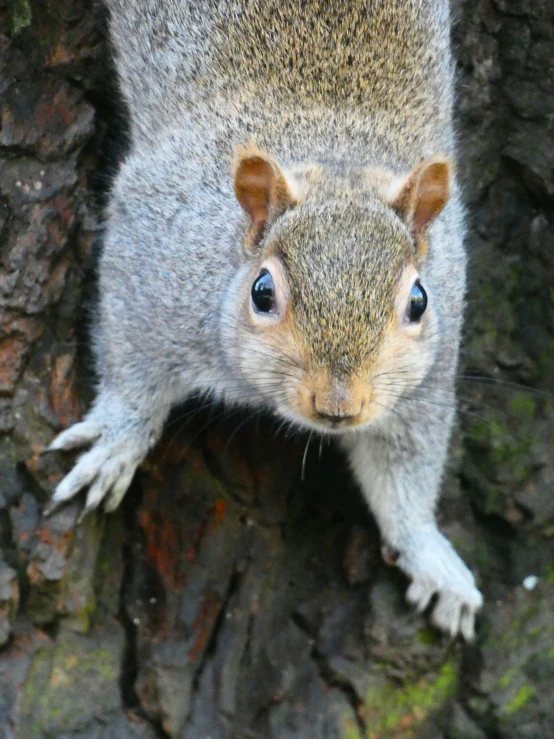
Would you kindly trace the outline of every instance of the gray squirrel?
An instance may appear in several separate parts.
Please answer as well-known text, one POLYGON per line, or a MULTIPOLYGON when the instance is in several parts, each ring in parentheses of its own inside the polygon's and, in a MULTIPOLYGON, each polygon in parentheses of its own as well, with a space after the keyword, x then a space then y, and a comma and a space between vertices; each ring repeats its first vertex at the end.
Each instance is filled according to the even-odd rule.
POLYGON ((103 504, 108 512, 118 507, 138 467, 158 439, 172 406, 199 392, 229 403, 267 409, 302 428, 336 436, 381 530, 384 560, 399 567, 411 581, 406 598, 423 611, 437 594, 431 621, 447 633, 473 639, 475 614, 483 602, 473 576, 436 525, 435 509, 455 413, 454 385, 465 295, 464 215, 454 174, 453 81, 448 0, 195 0, 107 0, 111 37, 121 90, 130 114, 131 148, 112 185, 99 272, 99 298, 93 338, 99 378, 96 400, 83 421, 62 432, 49 447, 56 451, 91 446, 55 490, 53 504, 60 504, 88 487, 85 512, 103 504))

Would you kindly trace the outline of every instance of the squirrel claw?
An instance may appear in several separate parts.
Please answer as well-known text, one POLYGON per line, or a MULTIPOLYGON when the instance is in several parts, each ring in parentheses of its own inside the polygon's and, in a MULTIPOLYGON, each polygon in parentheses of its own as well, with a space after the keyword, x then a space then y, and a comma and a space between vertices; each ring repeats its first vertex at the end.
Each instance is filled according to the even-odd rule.
POLYGON ((125 470, 123 470, 121 474, 115 482, 104 504, 104 509, 108 512, 114 512, 119 506, 119 505, 131 483, 136 471, 134 467, 129 467, 125 470))
POLYGON ((74 468, 58 485, 48 510, 53 510, 62 503, 74 497, 84 488, 89 487, 85 507, 80 517, 79 522, 90 512, 104 502, 105 510, 112 511, 117 508, 133 478, 136 469, 141 460, 142 456, 139 451, 128 444, 109 444, 99 443, 81 457, 74 468))
POLYGON ((415 605, 419 614, 427 608, 433 596, 438 594, 438 599, 431 616, 431 621, 437 628, 453 637, 460 633, 467 642, 473 641, 475 635, 474 630, 475 615, 481 607, 483 600, 482 596, 472 580, 463 581, 448 585, 426 577, 425 580, 414 579, 407 593, 407 600, 415 605))
POLYGON ((84 521, 91 509, 90 509, 85 506, 84 508, 77 519, 76 525, 81 525, 84 521))
POLYGON ((54 513, 61 507, 62 503, 61 501, 52 500, 43 508, 43 516, 50 517, 54 513))
POLYGON ((466 642, 471 643, 475 640, 475 630, 474 626, 475 618, 475 611, 465 608, 464 607, 460 621, 460 631, 466 642))
POLYGON ((399 557, 398 565, 412 580, 406 595, 407 599, 421 614, 429 605, 434 595, 438 596, 431 615, 431 621, 437 628, 453 637, 460 633, 467 642, 474 640, 474 627, 475 615, 482 606, 483 598, 476 586, 474 577, 446 539, 437 531, 434 536, 427 533, 425 540, 419 540, 399 557))

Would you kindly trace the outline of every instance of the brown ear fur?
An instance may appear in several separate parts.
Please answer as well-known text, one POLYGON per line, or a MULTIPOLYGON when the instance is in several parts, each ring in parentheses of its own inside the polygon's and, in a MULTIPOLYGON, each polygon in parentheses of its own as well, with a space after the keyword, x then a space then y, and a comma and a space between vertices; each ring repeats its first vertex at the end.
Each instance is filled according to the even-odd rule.
POLYGON ((288 183, 283 173, 276 162, 270 156, 250 145, 240 150, 237 154, 234 177, 235 193, 240 204, 248 215, 252 223, 246 245, 251 248, 255 247, 262 238, 266 224, 295 202, 288 183))
POLYGON ((400 186, 391 199, 390 204, 409 226, 413 230, 418 246, 424 253, 426 249, 425 240, 426 231, 447 204, 450 192, 451 164, 447 158, 428 159, 416 166, 400 186))

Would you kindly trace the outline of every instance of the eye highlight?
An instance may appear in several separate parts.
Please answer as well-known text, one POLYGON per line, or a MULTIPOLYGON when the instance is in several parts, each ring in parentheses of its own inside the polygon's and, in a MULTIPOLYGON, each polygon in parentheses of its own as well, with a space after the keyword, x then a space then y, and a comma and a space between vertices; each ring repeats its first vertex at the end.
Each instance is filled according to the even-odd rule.
POLYGON ((427 295, 419 280, 416 280, 410 292, 409 301, 406 315, 407 319, 410 323, 418 323, 421 319, 426 309, 428 301, 427 295))
POLYGON ((269 271, 263 269, 252 285, 251 294, 252 303, 255 311, 259 313, 267 313, 265 314, 277 313, 275 295, 275 288, 273 279, 269 271))

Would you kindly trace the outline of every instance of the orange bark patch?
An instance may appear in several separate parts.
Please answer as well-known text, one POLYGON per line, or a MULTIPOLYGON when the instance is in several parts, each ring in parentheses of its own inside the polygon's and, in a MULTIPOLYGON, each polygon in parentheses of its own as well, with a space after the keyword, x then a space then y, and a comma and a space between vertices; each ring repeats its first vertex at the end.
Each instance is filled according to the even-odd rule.
POLYGON ((223 601, 215 592, 208 591, 193 625, 192 631, 198 635, 189 654, 191 660, 196 660, 205 650, 211 636, 217 618, 220 612, 223 601))
POLYGON ((10 337, 0 342, 0 392, 11 393, 20 375, 28 349, 28 344, 23 339, 10 337))
POLYGON ((66 427, 77 421, 81 415, 81 408, 79 400, 74 388, 74 374, 73 357, 68 354, 57 358, 55 362, 50 388, 52 407, 54 412, 64 427, 66 427))
POLYGON ((198 557, 198 553, 201 541, 204 535, 206 527, 206 522, 203 522, 198 526, 195 537, 193 539, 191 544, 187 550, 185 556, 188 562, 195 562, 198 557))
POLYGON ((51 98, 43 102, 38 109, 36 115, 37 122, 45 129, 52 128, 62 125, 67 127, 73 120, 73 116, 69 109, 67 95, 65 92, 58 92, 51 98))
POLYGON ((183 553, 178 526, 175 521, 152 510, 142 510, 140 516, 140 524, 144 531, 146 539, 147 553, 148 557, 169 588, 177 592, 183 589, 185 580, 179 564, 179 560, 183 553))
POLYGON ((198 550, 206 528, 206 520, 191 522, 184 520, 183 516, 176 507, 174 500, 168 501, 158 489, 151 487, 148 491, 143 507, 139 515, 139 520, 145 535, 148 558, 169 588, 176 592, 181 591, 185 585, 187 564, 196 560, 198 556, 198 550))
POLYGON ((410 715, 406 715, 400 720, 399 727, 400 729, 405 730, 409 728, 414 724, 415 720, 416 720, 414 716, 410 715))
POLYGON ((216 525, 219 525, 227 514, 228 506, 225 500, 219 499, 214 506, 215 522, 216 525))
POLYGON ((55 46, 46 63, 48 66, 53 67, 67 63, 71 60, 71 56, 69 52, 60 44, 55 46))
POLYGON ((54 547, 64 554, 68 551, 70 543, 72 542, 75 533, 73 529, 70 530, 60 535, 58 534, 54 534, 50 528, 46 527, 37 528, 35 532, 41 542, 48 544, 54 547))

